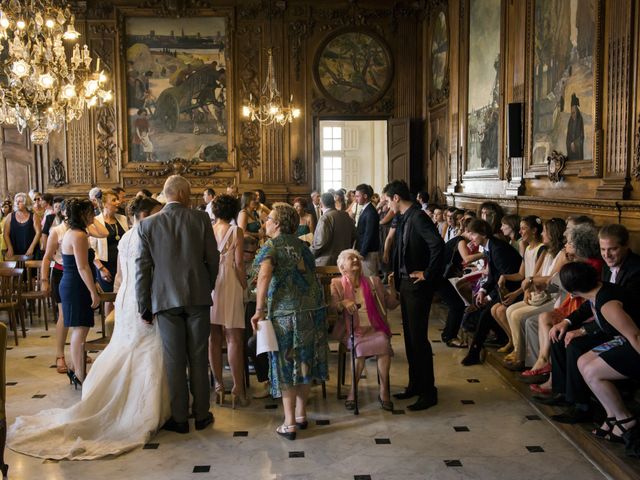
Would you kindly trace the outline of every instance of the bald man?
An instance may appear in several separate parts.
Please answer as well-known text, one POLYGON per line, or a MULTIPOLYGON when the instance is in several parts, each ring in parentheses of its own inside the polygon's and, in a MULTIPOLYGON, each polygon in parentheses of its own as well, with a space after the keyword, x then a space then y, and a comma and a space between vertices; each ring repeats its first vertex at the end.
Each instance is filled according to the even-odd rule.
POLYGON ((213 416, 210 412, 208 366, 209 309, 212 304, 211 293, 214 287, 219 265, 219 255, 208 215, 202 211, 190 209, 190 183, 184 178, 175 174, 167 179, 163 190, 167 203, 161 212, 143 220, 138 227, 141 243, 141 251, 137 260, 136 285, 139 312, 144 320, 151 323, 156 317, 164 348, 164 361, 169 383, 172 416, 162 428, 184 434, 189 432, 189 388, 193 396, 192 411, 195 418, 195 428, 200 431, 214 422, 213 416), (189 372, 187 385, 187 367, 189 372))

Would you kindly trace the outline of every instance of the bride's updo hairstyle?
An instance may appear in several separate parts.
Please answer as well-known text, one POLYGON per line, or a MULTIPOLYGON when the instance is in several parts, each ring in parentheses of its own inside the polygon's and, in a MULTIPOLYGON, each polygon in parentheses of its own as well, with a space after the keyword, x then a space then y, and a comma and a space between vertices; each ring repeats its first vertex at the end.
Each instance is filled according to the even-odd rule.
POLYGON ((94 216, 94 208, 92 203, 89 199, 72 198, 66 202, 66 210, 67 224, 70 229, 74 229, 85 230, 88 225, 87 221, 89 214, 94 216))
POLYGON ((162 205, 161 203, 154 199, 149 197, 137 196, 128 203, 127 208, 127 214, 129 217, 133 217, 137 220, 140 220, 143 213, 147 216, 149 216, 153 210, 162 205))

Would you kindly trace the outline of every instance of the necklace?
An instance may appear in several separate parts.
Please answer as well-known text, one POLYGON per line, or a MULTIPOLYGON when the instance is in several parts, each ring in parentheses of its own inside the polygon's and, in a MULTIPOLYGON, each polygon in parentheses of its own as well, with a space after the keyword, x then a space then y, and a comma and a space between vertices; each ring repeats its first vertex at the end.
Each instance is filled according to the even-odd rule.
MULTIPOLYGON (((114 225, 115 240, 119 242, 120 238, 118 227, 118 223, 116 221, 115 227, 114 225)), ((105 224, 110 232, 111 232, 111 224, 105 221, 105 224)))

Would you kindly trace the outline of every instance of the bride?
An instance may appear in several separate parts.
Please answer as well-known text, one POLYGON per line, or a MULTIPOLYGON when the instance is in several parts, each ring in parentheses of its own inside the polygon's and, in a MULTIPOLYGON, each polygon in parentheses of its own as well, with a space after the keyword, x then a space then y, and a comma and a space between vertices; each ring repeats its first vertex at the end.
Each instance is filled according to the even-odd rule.
POLYGON ((52 459, 88 460, 123 453, 144 444, 170 416, 170 404, 163 363, 162 343, 156 324, 148 325, 138 316, 135 289, 135 261, 139 250, 138 222, 143 218, 159 211, 162 204, 150 198, 136 198, 129 204, 128 213, 134 217, 134 227, 123 235, 118 247, 119 251, 118 259, 122 280, 115 304, 115 330, 108 346, 95 361, 82 386, 82 400, 68 409, 49 409, 32 416, 18 417, 9 430, 9 447, 14 451, 37 457, 52 459))

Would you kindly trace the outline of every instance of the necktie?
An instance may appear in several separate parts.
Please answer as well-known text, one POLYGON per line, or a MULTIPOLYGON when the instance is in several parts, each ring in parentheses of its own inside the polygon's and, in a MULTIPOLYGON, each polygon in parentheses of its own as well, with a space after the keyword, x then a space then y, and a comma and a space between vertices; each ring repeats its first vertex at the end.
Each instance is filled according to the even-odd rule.
POLYGON ((321 217, 322 213, 321 208, 320 206, 316 206, 316 215, 318 219, 321 217))

